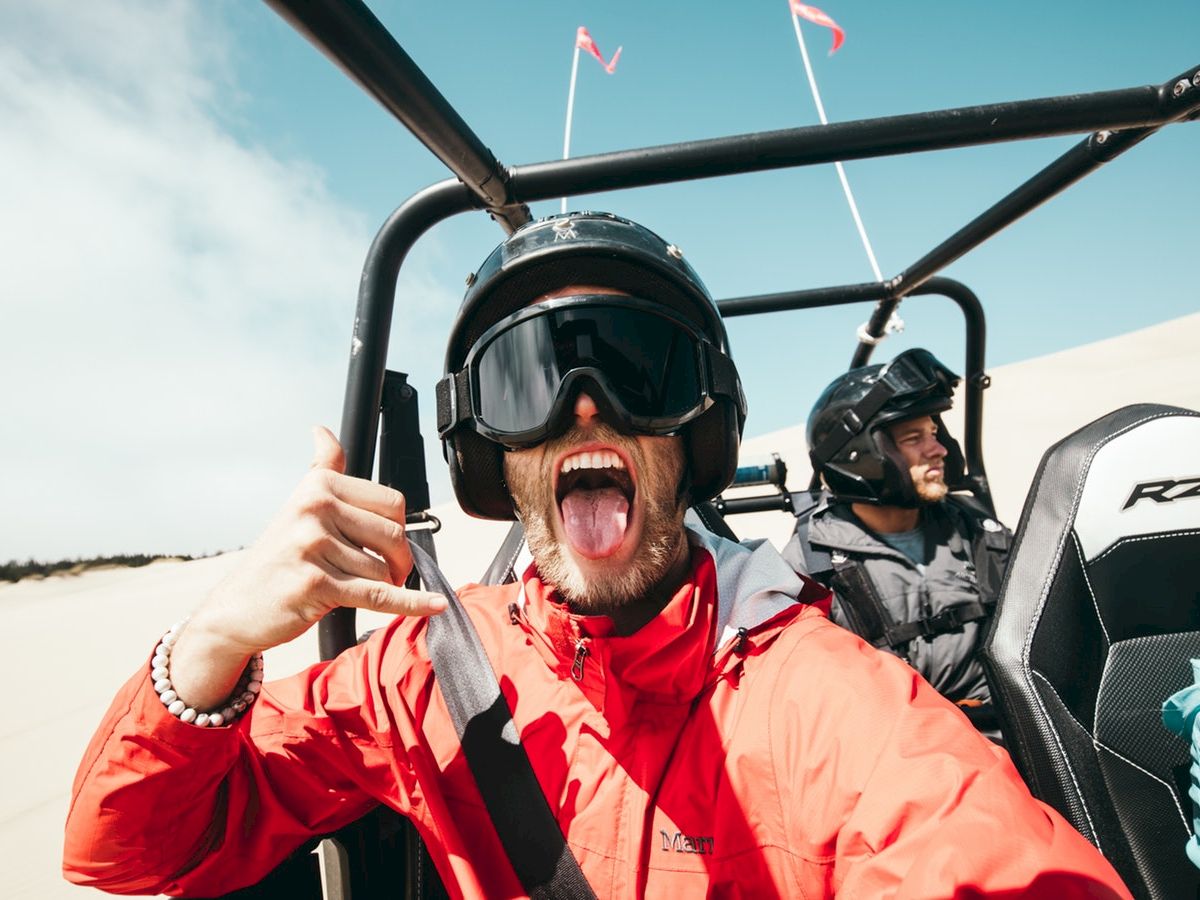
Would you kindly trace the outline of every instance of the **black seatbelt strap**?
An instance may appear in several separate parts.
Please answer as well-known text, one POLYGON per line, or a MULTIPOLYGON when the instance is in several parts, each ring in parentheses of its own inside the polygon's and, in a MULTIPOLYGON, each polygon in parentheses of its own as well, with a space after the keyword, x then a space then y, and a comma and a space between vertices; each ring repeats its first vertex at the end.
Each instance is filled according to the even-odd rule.
POLYGON ((793 507, 796 511, 797 521, 795 535, 809 573, 816 579, 834 591, 849 629, 877 647, 886 641, 887 630, 895 624, 861 562, 847 558, 840 550, 836 561, 830 548, 813 546, 810 536, 812 518, 822 501, 822 491, 816 490, 792 494, 793 507))
POLYGON ((882 601, 862 562, 856 559, 834 564, 833 586, 855 632, 874 645, 881 647, 886 645, 901 652, 915 638, 931 638, 937 635, 961 630, 964 624, 986 618, 991 615, 994 603, 970 601, 945 608, 935 614, 910 622, 896 623, 882 601))
POLYGON ((817 581, 834 590, 850 630, 879 647, 893 621, 878 595, 874 585, 859 562, 840 558, 836 563, 829 548, 813 546, 810 536, 812 516, 821 503, 821 491, 793 492, 792 499, 797 519, 794 536, 806 572, 817 581))
POLYGON ((831 550, 823 546, 813 546, 810 535, 812 517, 821 503, 821 490, 792 493, 792 501, 797 519, 793 539, 799 550, 800 561, 809 575, 834 591, 849 629, 876 647, 886 644, 900 651, 907 642, 893 643, 889 636, 895 624, 861 561, 849 558, 839 550, 836 561, 831 550))
POLYGON ((812 546, 810 538, 810 528, 813 514, 821 503, 821 490, 795 492, 791 493, 792 508, 797 520, 794 533, 800 559, 806 574, 828 587, 828 573, 833 571, 829 551, 812 546))
POLYGON ((939 634, 959 631, 964 624, 990 617, 993 605, 975 601, 970 601, 948 607, 933 615, 911 622, 891 626, 885 630, 884 638, 890 646, 897 647, 904 645, 919 637, 931 638, 939 634))
POLYGON ((531 898, 550 900, 595 897, 566 841, 534 773, 490 663, 467 612, 431 557, 421 548, 409 542, 415 566, 427 590, 441 593, 449 600, 446 612, 428 619, 427 644, 437 682, 444 697, 468 763, 497 834, 522 885, 531 898))
POLYGON ((704 501, 694 505, 692 508, 701 521, 710 532, 734 542, 738 542, 738 538, 726 521, 724 516, 720 513, 711 501, 704 501))
POLYGON ((879 596, 874 583, 866 573, 863 564, 855 559, 834 564, 832 586, 853 631, 875 646, 881 646, 885 643, 899 650, 907 642, 895 643, 888 637, 896 625, 879 596))

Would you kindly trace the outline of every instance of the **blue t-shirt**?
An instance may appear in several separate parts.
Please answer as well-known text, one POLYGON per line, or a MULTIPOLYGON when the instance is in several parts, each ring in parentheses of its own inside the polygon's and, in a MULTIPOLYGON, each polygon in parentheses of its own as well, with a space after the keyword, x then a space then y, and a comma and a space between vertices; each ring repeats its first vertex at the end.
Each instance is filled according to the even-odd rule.
POLYGON ((905 532, 882 533, 878 535, 883 541, 912 560, 923 574, 925 558, 925 537, 924 530, 920 526, 916 528, 905 532))

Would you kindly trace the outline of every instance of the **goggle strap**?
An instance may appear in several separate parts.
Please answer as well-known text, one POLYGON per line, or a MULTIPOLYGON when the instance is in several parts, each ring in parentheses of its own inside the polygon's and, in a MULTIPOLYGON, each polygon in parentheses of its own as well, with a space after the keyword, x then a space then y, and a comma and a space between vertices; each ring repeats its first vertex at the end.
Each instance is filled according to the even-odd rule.
POLYGON ((467 370, 449 374, 438 380, 435 391, 437 410, 437 427, 439 436, 443 438, 464 422, 472 418, 472 406, 470 396, 469 376, 467 370))
POLYGON ((812 452, 814 466, 823 465, 835 456, 849 441, 862 432, 866 425, 886 404, 898 391, 885 379, 881 378, 855 406, 845 411, 833 430, 828 434, 812 452))
POLYGON ((740 384, 737 371, 731 359, 718 348, 707 341, 702 344, 705 350, 706 366, 708 370, 710 382, 709 388, 711 394, 727 397, 736 402, 739 398, 740 384))

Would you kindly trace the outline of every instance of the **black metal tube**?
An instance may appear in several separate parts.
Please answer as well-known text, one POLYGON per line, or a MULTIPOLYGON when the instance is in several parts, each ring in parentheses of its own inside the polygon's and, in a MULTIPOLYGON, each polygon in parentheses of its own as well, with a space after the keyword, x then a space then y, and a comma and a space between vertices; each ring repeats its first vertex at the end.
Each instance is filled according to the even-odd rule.
POLYGON ((513 201, 508 182, 508 172, 361 0, 265 0, 269 5, 389 111, 463 182, 509 232, 530 219, 529 208, 513 201))
MULTIPOLYGON (((340 439, 346 455, 347 474, 369 479, 372 473, 391 323, 400 266, 412 245, 432 225, 452 215, 474 208, 474 197, 461 182, 447 180, 434 185, 413 196, 392 214, 380 230, 368 251, 360 284, 340 430, 340 439)), ((339 608, 327 614, 319 624, 319 649, 322 659, 330 659, 356 642, 355 609, 339 608)))
POLYGON ((977 498, 995 515, 995 509, 983 459, 982 438, 984 391, 990 384, 990 379, 985 370, 986 321, 982 305, 974 292, 961 282, 945 277, 932 277, 913 291, 913 295, 940 294, 954 301, 960 308, 966 321, 964 380, 960 390, 963 403, 963 452, 966 465, 965 477, 977 498))
POLYGON ((360 283, 343 410, 341 435, 349 475, 369 478, 372 472, 383 382, 398 273, 404 258, 416 239, 435 223, 474 207, 469 193, 461 183, 447 180, 432 186, 409 199, 386 221, 368 251, 360 283))
POLYGON ((1165 111, 1160 87, 1145 86, 1114 91, 986 105, 694 141, 514 167, 511 182, 514 195, 527 202, 556 197, 756 171, 1067 134, 1106 129, 1154 126, 1168 122, 1175 112, 1165 111))
POLYGON ((876 300, 887 296, 886 285, 878 282, 863 283, 724 299, 716 301, 723 318, 732 318, 746 315, 804 309, 810 309, 876 300))
MULTIPOLYGON (((866 325, 866 334, 878 338, 883 334, 887 322, 903 298, 926 280, 1007 226, 1111 160, 1130 149, 1170 122, 1193 117, 1200 111, 1200 68, 1194 68, 1155 89, 1155 101, 1163 113, 1160 123, 1118 131, 1102 130, 1090 135, 956 232, 912 265, 888 281, 889 296, 880 302, 866 325)), ((861 340, 852 356, 851 367, 864 366, 870 358, 874 344, 861 340)))
POLYGON ((766 495, 747 497, 725 498, 717 498, 712 501, 715 508, 724 516, 747 513, 771 511, 791 511, 790 497, 786 494, 778 493, 766 495))

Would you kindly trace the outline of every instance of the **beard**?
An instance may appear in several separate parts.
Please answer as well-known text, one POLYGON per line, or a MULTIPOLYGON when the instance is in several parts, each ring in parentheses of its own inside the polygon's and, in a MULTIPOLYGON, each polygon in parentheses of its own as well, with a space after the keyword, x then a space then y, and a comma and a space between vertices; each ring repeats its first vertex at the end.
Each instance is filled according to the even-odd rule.
POLYGON ((681 438, 656 438, 648 445, 602 424, 585 430, 576 428, 542 445, 540 454, 525 455, 519 451, 504 454, 504 472, 510 494, 524 527, 526 539, 542 579, 557 589, 560 597, 574 609, 585 614, 600 614, 646 597, 660 583, 677 558, 686 539, 683 524, 687 503, 681 438), (561 452, 589 440, 598 440, 620 448, 631 458, 638 477, 633 509, 641 521, 640 543, 631 564, 604 566, 603 559, 588 573, 574 558, 564 541, 555 535, 554 521, 558 504, 555 496, 553 464, 561 452))
POLYGON ((948 495, 948 487, 943 478, 938 478, 935 482, 924 478, 926 467, 915 467, 910 473, 918 500, 923 505, 931 505, 942 501, 948 495))

